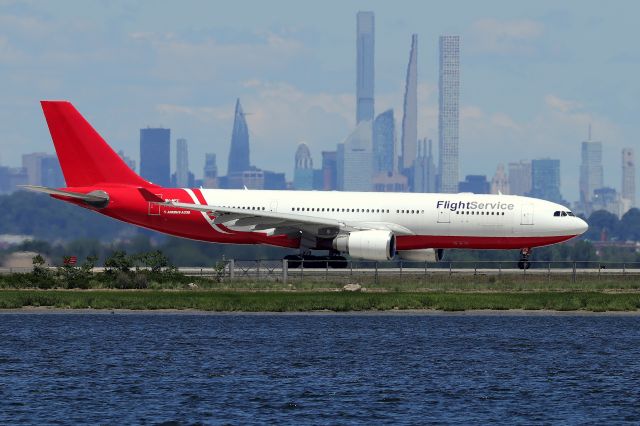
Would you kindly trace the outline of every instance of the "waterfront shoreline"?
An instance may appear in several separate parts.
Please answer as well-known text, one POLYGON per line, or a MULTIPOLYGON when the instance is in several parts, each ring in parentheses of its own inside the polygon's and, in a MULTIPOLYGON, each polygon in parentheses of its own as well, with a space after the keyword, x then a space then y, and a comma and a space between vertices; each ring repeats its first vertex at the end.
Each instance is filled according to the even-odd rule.
POLYGON ((236 315, 253 316, 273 315, 278 316, 370 316, 407 316, 411 315, 424 316, 640 316, 640 310, 618 311, 560 310, 536 309, 475 309, 460 311, 449 311, 433 309, 409 309, 353 311, 333 311, 329 310, 280 312, 272 311, 216 311, 192 309, 118 309, 106 308, 102 309, 90 308, 64 308, 45 306, 26 306, 21 308, 0 309, 0 315, 5 314, 71 314, 128 315, 211 315, 232 316, 236 315))
POLYGON ((242 291, 169 291, 147 290, 106 291, 66 290, 2 290, 0 294, 0 309, 23 309, 27 310, 46 309, 89 309, 93 311, 128 310, 136 312, 146 311, 229 312, 281 312, 285 313, 306 312, 422 312, 440 311, 447 312, 509 311, 538 312, 554 311, 597 312, 637 312, 640 308, 640 294, 636 292, 624 293, 572 291, 560 292, 420 292, 304 292, 278 291, 264 292, 242 291))

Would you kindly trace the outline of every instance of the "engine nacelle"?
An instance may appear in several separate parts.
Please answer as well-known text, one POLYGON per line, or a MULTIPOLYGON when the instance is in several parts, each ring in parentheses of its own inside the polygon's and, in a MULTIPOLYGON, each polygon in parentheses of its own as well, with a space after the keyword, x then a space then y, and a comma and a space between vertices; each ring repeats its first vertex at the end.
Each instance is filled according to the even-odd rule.
POLYGON ((391 231, 377 230, 369 230, 365 231, 356 231, 346 235, 339 235, 333 241, 333 248, 339 251, 348 253, 350 256, 370 260, 378 260, 383 261, 392 259, 396 251, 396 241, 395 236, 391 231))
POLYGON ((443 257, 444 253, 444 249, 436 249, 430 248, 427 249, 401 250, 397 252, 398 256, 403 260, 413 261, 430 262, 436 262, 440 261, 443 257))

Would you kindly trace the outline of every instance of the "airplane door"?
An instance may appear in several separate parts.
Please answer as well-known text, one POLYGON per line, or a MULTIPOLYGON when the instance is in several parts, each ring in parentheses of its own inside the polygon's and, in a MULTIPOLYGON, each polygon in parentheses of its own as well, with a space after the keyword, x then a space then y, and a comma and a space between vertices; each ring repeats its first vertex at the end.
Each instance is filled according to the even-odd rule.
MULTIPOLYGON (((160 214, 160 210, 161 206, 159 204, 152 202, 148 202, 148 215, 153 216, 159 216, 160 214)), ((154 194, 158 197, 162 199, 162 194, 154 194)))
POLYGON ((448 209, 439 209, 438 212, 438 217, 437 222, 440 223, 450 223, 450 210, 448 209))
POLYGON ((533 225, 533 204, 524 204, 521 208, 521 225, 533 225))
POLYGON ((274 200, 275 201, 271 201, 269 209, 272 212, 277 212, 277 206, 278 202, 274 200))

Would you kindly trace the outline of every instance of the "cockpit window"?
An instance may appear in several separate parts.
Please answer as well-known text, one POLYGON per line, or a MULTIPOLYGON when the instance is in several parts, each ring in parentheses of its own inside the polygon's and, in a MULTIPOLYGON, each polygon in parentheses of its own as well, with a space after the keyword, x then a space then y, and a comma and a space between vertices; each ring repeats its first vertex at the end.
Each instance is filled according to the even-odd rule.
POLYGON ((567 213, 563 211, 561 213, 562 216, 567 216, 567 213))
POLYGON ((554 214, 555 218, 556 217, 560 216, 560 211, 555 211, 554 214))
POLYGON ((570 211, 568 211, 567 214, 569 216, 576 216, 570 211))

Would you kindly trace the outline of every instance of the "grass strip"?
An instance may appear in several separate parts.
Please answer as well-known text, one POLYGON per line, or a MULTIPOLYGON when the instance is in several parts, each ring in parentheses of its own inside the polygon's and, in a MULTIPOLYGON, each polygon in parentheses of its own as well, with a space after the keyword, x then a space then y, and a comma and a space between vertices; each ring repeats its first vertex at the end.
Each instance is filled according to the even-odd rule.
POLYGON ((349 311, 427 309, 450 311, 479 310, 488 309, 497 310, 520 309, 530 310, 585 311, 632 311, 640 309, 640 293, 559 292, 513 293, 460 293, 390 292, 380 293, 320 292, 263 292, 221 291, 172 291, 136 290, 132 291, 32 290, 0 290, 0 309, 17 309, 25 307, 46 307, 80 309, 128 309, 132 310, 185 309, 226 312, 301 312, 326 310, 340 312, 349 311))

